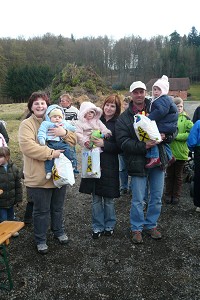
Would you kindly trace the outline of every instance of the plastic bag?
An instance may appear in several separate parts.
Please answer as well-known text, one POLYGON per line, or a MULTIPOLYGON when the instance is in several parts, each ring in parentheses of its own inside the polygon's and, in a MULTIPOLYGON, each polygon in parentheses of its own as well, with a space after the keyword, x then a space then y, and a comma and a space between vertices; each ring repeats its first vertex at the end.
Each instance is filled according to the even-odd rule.
POLYGON ((82 172, 81 177, 84 178, 99 178, 101 177, 100 164, 100 148, 97 147, 90 150, 85 148, 82 151, 82 172))
POLYGON ((144 115, 138 114, 137 113, 134 117, 134 122, 133 127, 134 125, 135 132, 139 140, 145 142, 149 140, 154 140, 159 142, 163 140, 162 139, 157 127, 156 122, 150 119, 144 115))
POLYGON ((54 165, 52 169, 52 174, 53 182, 56 187, 61 188, 63 185, 67 185, 68 184, 72 186, 75 182, 74 174, 72 164, 70 160, 62 153, 61 153, 59 157, 54 159, 54 165))

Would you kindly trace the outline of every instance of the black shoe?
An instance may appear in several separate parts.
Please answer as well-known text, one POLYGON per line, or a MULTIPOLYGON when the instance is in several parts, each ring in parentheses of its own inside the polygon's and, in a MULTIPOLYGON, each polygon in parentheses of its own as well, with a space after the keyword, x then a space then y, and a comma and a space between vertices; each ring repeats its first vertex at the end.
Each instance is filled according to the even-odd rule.
POLYGON ((128 190, 125 188, 126 189, 122 189, 121 188, 120 193, 121 196, 127 194, 128 190))
POLYGON ((100 237, 105 233, 103 232, 93 232, 92 235, 93 240, 94 239, 98 239, 100 237))
POLYGON ((114 232, 114 230, 105 230, 104 233, 105 236, 112 236, 114 232))

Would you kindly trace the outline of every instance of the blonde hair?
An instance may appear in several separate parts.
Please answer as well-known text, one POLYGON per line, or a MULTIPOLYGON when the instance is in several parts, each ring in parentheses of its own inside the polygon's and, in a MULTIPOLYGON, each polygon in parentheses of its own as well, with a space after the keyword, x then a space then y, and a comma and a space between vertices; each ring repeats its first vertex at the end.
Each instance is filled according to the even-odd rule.
POLYGON ((70 94, 66 93, 64 95, 63 93, 60 97, 60 101, 61 100, 66 97, 68 100, 72 101, 72 98, 70 94))
POLYGON ((180 97, 175 97, 173 100, 176 105, 183 104, 183 99, 180 97))

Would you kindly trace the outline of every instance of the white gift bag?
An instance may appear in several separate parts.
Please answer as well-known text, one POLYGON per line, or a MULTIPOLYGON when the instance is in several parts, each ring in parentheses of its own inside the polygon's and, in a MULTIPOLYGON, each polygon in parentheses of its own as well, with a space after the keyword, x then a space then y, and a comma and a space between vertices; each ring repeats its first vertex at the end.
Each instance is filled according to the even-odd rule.
POLYGON ((64 185, 66 185, 68 184, 72 186, 75 182, 74 174, 72 164, 70 160, 62 153, 61 153, 59 157, 54 159, 54 165, 52 169, 52 176, 54 184, 56 187, 60 188, 64 185))
POLYGON ((99 178, 101 177, 100 164, 100 148, 97 147, 90 150, 85 148, 82 151, 82 172, 81 177, 84 178, 99 178))
POLYGON ((145 115, 137 114, 134 117, 134 125, 135 132, 139 140, 145 142, 149 140, 154 140, 159 142, 163 140, 162 139, 157 127, 156 122, 151 120, 147 117, 145 115))

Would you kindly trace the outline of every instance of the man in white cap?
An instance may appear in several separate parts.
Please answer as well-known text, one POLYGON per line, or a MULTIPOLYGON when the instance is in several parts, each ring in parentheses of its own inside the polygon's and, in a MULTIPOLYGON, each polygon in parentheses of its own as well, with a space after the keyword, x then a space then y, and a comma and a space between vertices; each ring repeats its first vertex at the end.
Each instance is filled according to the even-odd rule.
POLYGON ((144 114, 149 113, 150 101, 149 99, 145 98, 146 92, 146 87, 144 83, 140 81, 136 81, 131 84, 130 89, 132 100, 129 105, 129 108, 118 117, 116 124, 116 136, 117 142, 123 151, 128 173, 131 177, 132 199, 130 214, 131 234, 131 241, 134 243, 139 244, 143 242, 142 231, 144 231, 154 239, 161 239, 161 234, 157 229, 157 221, 160 215, 162 202, 161 201, 164 185, 164 171, 159 167, 148 169, 145 168, 146 162, 146 157, 147 149, 155 146, 156 142, 151 140, 147 141, 146 143, 138 140, 133 127, 134 119, 134 115, 138 113, 144 114), (147 181, 147 176, 148 176, 150 192, 148 205, 146 213, 144 215, 143 206, 147 181))

